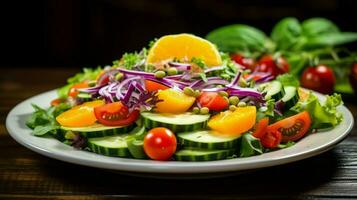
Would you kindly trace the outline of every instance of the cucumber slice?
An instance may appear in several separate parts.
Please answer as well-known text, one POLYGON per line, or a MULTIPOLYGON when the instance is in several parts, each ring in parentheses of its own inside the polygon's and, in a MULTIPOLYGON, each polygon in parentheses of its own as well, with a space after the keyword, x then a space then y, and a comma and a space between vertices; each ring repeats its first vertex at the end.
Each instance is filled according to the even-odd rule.
POLYGON ((199 131, 189 132, 185 132, 177 134, 177 137, 180 144, 185 147, 189 147, 207 149, 229 149, 236 148, 238 144, 238 139, 240 136, 233 137, 229 137, 225 136, 225 137, 219 135, 213 131, 207 130, 201 130, 199 131))
POLYGON ((143 145, 143 140, 138 140, 134 138, 130 138, 126 140, 129 151, 134 158, 139 159, 143 159, 147 158, 147 156, 144 150, 143 145))
POLYGON ((107 126, 100 124, 97 123, 93 125, 85 127, 66 127, 62 126, 61 129, 65 131, 70 131, 77 132, 84 136, 85 137, 89 138, 98 137, 110 136, 122 133, 126 133, 132 130, 135 126, 135 124, 132 124, 128 126, 107 126))
POLYGON ((192 131, 204 128, 206 127, 208 119, 209 119, 210 115, 200 115, 189 113, 190 112, 179 114, 156 113, 148 112, 143 112, 141 113, 143 125, 147 128, 149 129, 157 127, 164 127, 168 128, 175 133, 180 132, 192 131))
POLYGON ((277 100, 281 99, 284 95, 285 93, 283 89, 282 84, 278 81, 273 81, 268 83, 267 83, 264 88, 263 92, 266 93, 265 98, 266 99, 273 99, 277 100))
POLYGON ((281 100, 285 103, 284 108, 286 110, 294 106, 299 100, 299 96, 297 90, 297 88, 293 86, 285 86, 284 88, 285 94, 282 98, 281 100))
POLYGON ((88 146, 93 152, 104 155, 108 156, 123 157, 131 157, 131 154, 127 145, 127 142, 128 134, 123 134, 115 136, 110 136, 95 138, 89 138, 88 141, 88 146))
POLYGON ((175 159, 179 161, 209 161, 226 159, 227 157, 232 156, 235 152, 235 150, 234 149, 224 150, 212 150, 194 149, 184 149, 177 151, 175 154, 175 159))

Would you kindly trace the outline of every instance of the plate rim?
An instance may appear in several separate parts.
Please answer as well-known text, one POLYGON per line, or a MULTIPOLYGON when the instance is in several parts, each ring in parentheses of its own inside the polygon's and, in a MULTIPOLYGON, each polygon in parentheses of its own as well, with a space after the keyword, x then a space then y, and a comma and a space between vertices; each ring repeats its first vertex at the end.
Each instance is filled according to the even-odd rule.
MULTIPOLYGON (((351 123, 347 124, 347 128, 343 130, 341 134, 329 142, 323 145, 291 155, 286 155, 275 159, 265 160, 249 161, 249 158, 258 157, 256 156, 245 158, 239 158, 205 162, 191 162, 173 161, 167 162, 147 160, 142 160, 123 158, 109 157, 97 154, 97 156, 104 157, 107 162, 84 159, 85 158, 76 158, 66 155, 62 155, 31 143, 25 142, 15 131, 11 121, 11 118, 16 116, 15 113, 19 108, 27 104, 30 105, 33 99, 52 94, 52 93, 56 92, 56 89, 45 92, 41 93, 23 100, 10 110, 6 118, 6 128, 9 134, 15 141, 29 149, 44 156, 70 163, 98 168, 122 171, 131 172, 166 174, 184 174, 207 173, 242 171, 246 170, 263 168, 278 165, 286 164, 318 155, 331 149, 348 136, 352 129, 354 124, 354 119, 352 114, 347 107, 343 105, 339 108, 345 113, 344 118, 350 119, 351 123), (247 166, 254 164, 254 167, 249 167, 247 166), (195 166, 197 163, 201 166, 195 166), (176 164, 180 166, 175 166, 176 164)), ((59 141, 55 141, 60 144, 65 145, 59 141)), ((80 152, 85 152, 82 150, 76 150, 80 152)), ((93 154, 90 151, 85 153, 93 154)))

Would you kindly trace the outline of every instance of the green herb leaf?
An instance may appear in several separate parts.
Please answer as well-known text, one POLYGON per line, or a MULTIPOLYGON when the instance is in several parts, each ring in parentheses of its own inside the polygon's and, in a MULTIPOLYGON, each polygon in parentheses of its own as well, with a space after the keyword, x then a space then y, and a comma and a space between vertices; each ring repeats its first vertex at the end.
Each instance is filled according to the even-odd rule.
POLYGON ((265 52, 271 45, 268 40, 269 40, 263 32, 253 27, 247 25, 241 24, 234 24, 236 25, 231 25, 219 28, 214 30, 207 35, 206 39, 216 44, 221 51, 230 52, 248 52, 248 53, 257 51, 260 52, 265 52))
POLYGON ((309 37, 314 36, 319 36, 322 34, 337 33, 339 32, 339 28, 331 21, 325 18, 311 18, 302 22, 302 26, 303 34, 309 37))
POLYGON ((357 41, 357 33, 351 32, 332 33, 334 32, 330 33, 327 33, 320 35, 308 38, 308 40, 306 45, 304 48, 308 49, 315 48, 330 46, 334 46, 346 44, 348 43, 357 41))
POLYGON ((59 129, 59 126, 48 124, 49 125, 44 125, 36 126, 34 129, 33 134, 37 136, 42 136, 55 130, 59 129))
POLYGON ((240 157, 247 157, 255 155, 258 155, 263 153, 263 148, 261 144, 260 140, 251 135, 251 133, 247 133, 243 135, 242 134, 241 142, 240 153, 240 157))
POLYGON ((190 62, 195 64, 201 68, 205 68, 206 65, 204 61, 203 60, 203 59, 195 57, 192 57, 190 62))
POLYGON ((276 24, 273 29, 271 35, 272 40, 277 43, 277 49, 282 50, 287 50, 291 49, 299 42, 302 31, 301 28, 299 21, 295 18, 289 17, 283 19, 276 24))

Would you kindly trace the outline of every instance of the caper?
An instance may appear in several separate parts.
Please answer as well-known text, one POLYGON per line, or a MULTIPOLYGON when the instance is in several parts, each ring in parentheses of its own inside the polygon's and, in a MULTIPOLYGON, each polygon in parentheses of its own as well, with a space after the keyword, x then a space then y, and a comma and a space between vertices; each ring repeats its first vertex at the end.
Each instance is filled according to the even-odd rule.
POLYGON ((229 103, 232 105, 237 105, 239 103, 239 99, 238 96, 233 96, 229 97, 229 103))
POLYGON ((178 74, 178 72, 177 68, 173 67, 171 67, 167 69, 168 76, 169 75, 174 75, 178 74))
POLYGON ((156 72, 155 73, 154 75, 156 76, 154 77, 160 79, 165 77, 166 75, 165 71, 160 70, 156 72))
POLYGON ((245 79, 241 77, 238 82, 239 86, 244 87, 248 86, 247 85, 247 83, 245 79))
POLYGON ((209 113, 209 108, 205 107, 202 107, 200 110, 200 114, 204 114, 202 115, 207 114, 209 113))
POLYGON ((246 105, 246 103, 244 102, 239 102, 238 105, 238 107, 245 107, 246 105))
POLYGON ((75 138, 75 134, 71 131, 67 131, 65 134, 65 139, 70 139, 71 140, 75 138))

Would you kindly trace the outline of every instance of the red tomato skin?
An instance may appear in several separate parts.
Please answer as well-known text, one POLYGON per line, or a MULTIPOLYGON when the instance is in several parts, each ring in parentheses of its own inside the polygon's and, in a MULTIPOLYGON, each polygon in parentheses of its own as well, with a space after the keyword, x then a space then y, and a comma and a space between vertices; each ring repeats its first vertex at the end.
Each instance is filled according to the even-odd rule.
POLYGON ((209 108, 209 110, 217 111, 221 111, 228 108, 228 101, 223 97, 216 92, 202 92, 198 99, 197 99, 201 106, 209 108))
POLYGON ((351 70, 349 76, 349 80, 351 85, 354 90, 355 93, 357 93, 357 63, 353 63, 351 67, 351 70))
POLYGON ((247 69, 254 70, 255 62, 255 60, 253 58, 245 57, 240 54, 236 53, 232 54, 230 55, 232 56, 230 56, 233 61, 242 66, 246 68, 247 69))
POLYGON ((260 139, 263 138, 267 131, 267 128, 269 124, 269 118, 267 117, 260 119, 256 125, 253 133, 251 134, 255 137, 260 139))
POLYGON ((289 64, 286 60, 286 59, 280 56, 274 60, 273 56, 271 55, 264 55, 264 56, 260 58, 258 62, 256 68, 255 66, 255 71, 260 72, 265 72, 269 73, 273 76, 275 77, 281 74, 283 74, 289 72, 289 68, 290 68, 289 64))
POLYGON ((335 78, 333 71, 331 68, 325 65, 318 65, 315 67, 309 67, 304 70, 301 79, 301 83, 303 87, 314 90, 321 93, 326 94, 332 94, 334 90, 334 86, 336 81, 335 78))
POLYGON ((99 123, 109 126, 124 126, 132 124, 139 116, 140 112, 137 110, 135 110, 130 113, 129 114, 128 108, 119 102, 113 102, 115 103, 104 104, 106 105, 95 107, 94 109, 94 113, 99 123), (112 115, 111 119, 108 117, 112 115))
POLYGON ((311 119, 310 115, 307 111, 303 111, 303 112, 297 114, 281 120, 276 122, 275 123, 268 126, 268 130, 276 130, 281 132, 282 134, 282 142, 295 141, 296 141, 302 138, 308 131, 311 125, 311 119), (300 126, 300 127, 297 133, 292 135, 287 135, 289 134, 284 133, 284 129, 287 129, 292 128, 293 125, 300 126))
POLYGON ((144 139, 144 150, 148 157, 154 160, 158 160, 163 161, 167 160, 172 157, 176 150, 177 144, 176 138, 173 132, 170 130, 166 128, 162 127, 158 127, 150 130, 144 139))
POLYGON ((282 135, 280 131, 274 130, 269 130, 269 128, 266 132, 266 134, 260 139, 263 147, 268 148, 275 148, 279 145, 282 140, 282 135))

